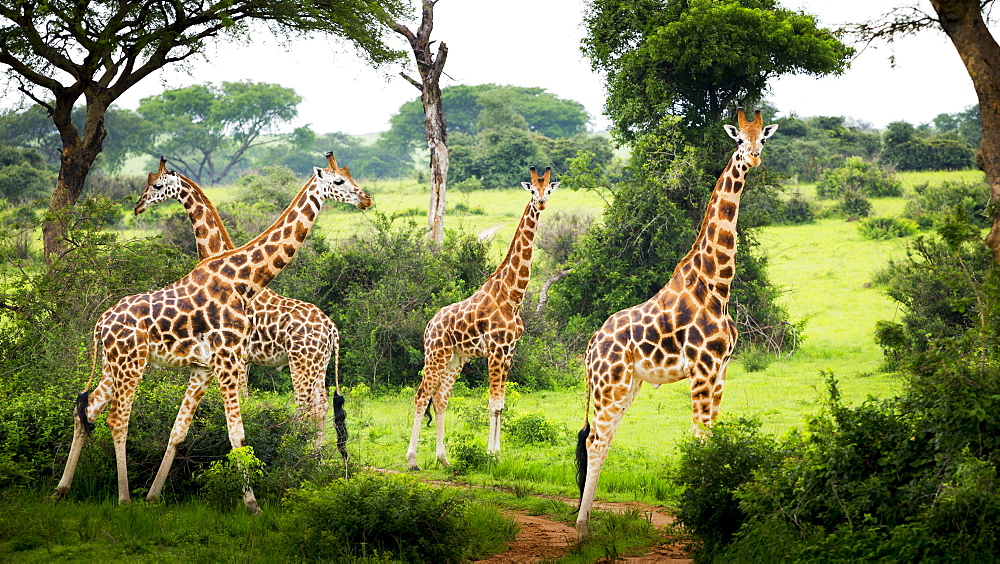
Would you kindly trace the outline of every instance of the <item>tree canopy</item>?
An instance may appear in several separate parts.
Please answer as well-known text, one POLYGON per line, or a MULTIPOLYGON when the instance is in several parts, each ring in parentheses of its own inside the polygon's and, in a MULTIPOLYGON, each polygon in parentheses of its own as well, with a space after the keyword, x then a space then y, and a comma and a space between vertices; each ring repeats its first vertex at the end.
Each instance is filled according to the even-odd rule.
POLYGON ((0 62, 9 88, 14 88, 47 110, 60 134, 62 147, 59 177, 49 206, 54 216, 42 227, 46 257, 63 249, 66 225, 54 217, 75 203, 106 135, 105 114, 110 105, 138 82, 167 65, 185 61, 202 52, 209 40, 216 37, 246 41, 263 28, 282 39, 313 33, 330 34, 349 41, 370 63, 382 63, 402 55, 384 43, 390 22, 405 15, 408 6, 400 0, 319 0, 307 3, 284 0, 238 0, 211 2, 204 0, 93 0, 85 3, 74 0, 6 0, 0 4, 0 62), (86 117, 82 131, 72 120, 73 107, 83 100, 86 104, 86 117))
MULTIPOLYGON (((499 86, 494 84, 479 85, 457 85, 444 88, 441 92, 448 132, 474 135, 480 131, 479 115, 487 106, 500 104, 506 106, 525 119, 528 130, 552 138, 567 137, 585 132, 588 116, 581 103, 571 100, 562 99, 538 87, 499 86)), ((390 121, 391 127, 387 137, 397 142, 418 146, 424 142, 424 116, 420 98, 403 104, 390 121)))
POLYGON ((609 94, 606 109, 622 139, 633 141, 638 134, 657 127, 664 115, 681 115, 686 126, 696 128, 718 123, 727 110, 738 104, 754 106, 759 102, 770 79, 787 74, 807 74, 820 75, 843 72, 854 50, 844 45, 827 29, 818 27, 813 16, 782 8, 772 0, 591 0, 585 18, 587 32, 582 48, 595 70, 606 74, 609 94))
POLYGON ((199 183, 217 183, 227 176, 249 148, 259 143, 261 136, 297 116, 297 107, 301 100, 294 90, 275 84, 242 82, 223 82, 221 86, 204 84, 169 90, 141 101, 138 111, 144 118, 157 125, 159 135, 155 146, 149 147, 151 156, 169 155, 173 166, 199 183))

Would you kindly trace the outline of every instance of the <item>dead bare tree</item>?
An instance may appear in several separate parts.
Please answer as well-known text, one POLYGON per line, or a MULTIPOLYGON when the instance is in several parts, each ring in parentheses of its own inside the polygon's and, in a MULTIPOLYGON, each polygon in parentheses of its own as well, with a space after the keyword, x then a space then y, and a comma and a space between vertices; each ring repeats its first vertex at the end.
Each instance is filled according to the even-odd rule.
POLYGON ((433 9, 438 0, 423 0, 421 22, 415 34, 407 27, 397 22, 392 25, 393 30, 402 35, 409 41, 415 58, 420 79, 419 81, 401 71, 400 75, 421 91, 421 99, 425 115, 425 129, 430 154, 431 176, 431 187, 428 220, 431 240, 442 246, 444 239, 443 225, 445 208, 446 184, 449 162, 446 125, 439 81, 448 53, 447 46, 442 42, 438 45, 437 54, 432 53, 432 46, 434 42, 429 39, 433 28, 433 9))

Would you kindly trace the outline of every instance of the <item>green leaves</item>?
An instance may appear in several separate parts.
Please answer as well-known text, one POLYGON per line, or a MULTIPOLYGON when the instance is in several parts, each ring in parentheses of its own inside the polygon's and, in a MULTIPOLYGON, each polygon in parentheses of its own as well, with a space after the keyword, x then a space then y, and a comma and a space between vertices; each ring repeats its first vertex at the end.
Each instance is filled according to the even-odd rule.
POLYGON ((854 50, 844 45, 827 30, 816 26, 813 16, 783 9, 773 2, 752 0, 710 0, 626 2, 622 0, 594 0, 584 20, 589 31, 581 49, 591 60, 593 68, 606 74, 609 92, 606 108, 622 138, 630 140, 656 126, 664 114, 681 114, 688 125, 699 127, 718 122, 724 112, 737 104, 752 104, 759 101, 770 79, 786 74, 825 74, 842 72, 854 50))

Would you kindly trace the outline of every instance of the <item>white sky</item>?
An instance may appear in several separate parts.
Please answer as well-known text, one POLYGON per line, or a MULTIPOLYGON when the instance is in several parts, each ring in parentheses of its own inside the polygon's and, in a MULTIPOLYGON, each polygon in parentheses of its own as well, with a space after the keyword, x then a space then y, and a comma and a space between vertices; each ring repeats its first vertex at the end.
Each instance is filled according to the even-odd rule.
MULTIPOLYGON (((601 76, 592 72, 581 51, 583 0, 443 0, 436 5, 433 38, 446 42, 449 52, 443 85, 492 83, 542 87, 559 97, 582 102, 592 117, 591 128, 605 128, 609 122, 602 114, 605 94, 601 76)), ((171 69, 147 79, 118 101, 118 106, 135 109, 141 98, 195 83, 246 80, 275 83, 292 88, 303 98, 295 126, 308 124, 319 133, 340 131, 354 135, 388 130, 388 121, 401 104, 418 96, 417 90, 397 74, 403 67, 375 70, 359 62, 351 50, 324 38, 296 42, 289 51, 264 37, 250 46, 223 44, 210 48, 208 58, 195 63, 190 74, 171 69)), ((943 32, 929 30, 891 45, 862 52, 843 76, 818 79, 806 76, 785 77, 772 82, 770 96, 782 114, 847 116, 881 128, 891 121, 928 122, 941 113, 956 113, 978 102, 971 82, 955 50, 943 32), (895 54, 895 68, 888 60, 895 54)), ((786 0, 782 5, 816 15, 825 27, 875 18, 901 3, 886 0, 786 0)), ((409 49, 402 37, 394 34, 392 38, 401 49, 409 49)), ((932 14, 929 0, 920 0, 920 6, 932 14)), ((415 77, 412 62, 405 70, 415 77)))

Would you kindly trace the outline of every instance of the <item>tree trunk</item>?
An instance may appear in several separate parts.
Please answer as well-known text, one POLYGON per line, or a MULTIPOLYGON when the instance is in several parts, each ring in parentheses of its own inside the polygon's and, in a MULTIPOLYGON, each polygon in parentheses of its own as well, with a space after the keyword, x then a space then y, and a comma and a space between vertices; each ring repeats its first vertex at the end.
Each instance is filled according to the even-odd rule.
POLYGON ((985 239, 985 243, 991 250, 996 261, 1000 263, 1000 47, 983 21, 979 0, 931 0, 942 28, 954 44, 973 82, 979 100, 983 135, 977 155, 977 164, 984 172, 990 188, 989 212, 992 220, 992 227, 985 239))
POLYGON ((403 25, 397 23, 393 24, 394 31, 406 37, 412 48, 421 80, 417 81, 404 73, 400 74, 421 92, 421 99, 425 114, 425 131, 430 152, 431 184, 428 222, 430 239, 440 246, 444 241, 444 233, 443 229, 449 156, 447 145, 447 131, 439 82, 448 53, 447 47, 444 43, 440 43, 436 57, 431 51, 430 35, 433 29, 433 8, 438 0, 423 0, 422 19, 416 34, 403 25))
POLYGON ((66 251, 68 220, 67 213, 75 204, 82 192, 88 174, 102 148, 103 140, 106 134, 104 127, 104 117, 109 103, 102 103, 96 100, 88 100, 85 128, 82 137, 71 119, 72 108, 74 97, 68 96, 64 99, 57 98, 54 107, 50 107, 53 119, 63 143, 63 149, 60 158, 60 167, 55 188, 51 198, 47 217, 42 226, 43 248, 46 264, 51 264, 53 259, 61 257, 66 251))

